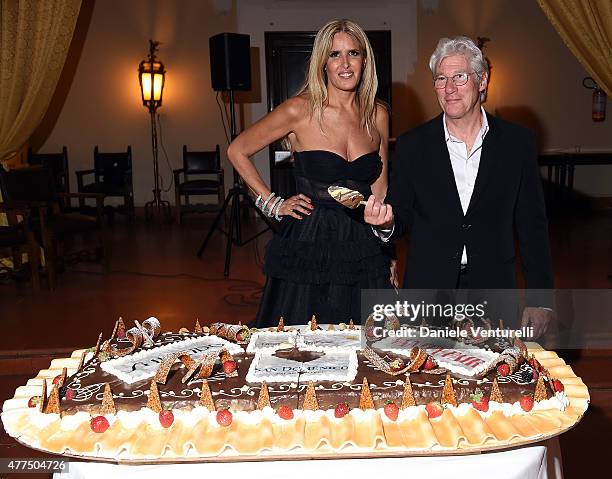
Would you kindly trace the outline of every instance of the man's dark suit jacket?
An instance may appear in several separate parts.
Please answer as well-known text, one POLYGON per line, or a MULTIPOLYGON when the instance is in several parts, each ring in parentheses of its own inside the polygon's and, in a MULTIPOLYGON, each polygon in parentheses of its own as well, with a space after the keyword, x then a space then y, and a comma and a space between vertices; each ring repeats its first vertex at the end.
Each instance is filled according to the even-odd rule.
POLYGON ((392 178, 386 202, 392 205, 395 219, 395 228, 392 239, 410 231, 410 249, 404 282, 404 288, 455 288, 464 244, 467 250, 470 288, 495 289, 516 288, 514 227, 518 236, 526 288, 548 289, 553 287, 553 280, 547 222, 534 135, 530 130, 487 114, 489 130, 484 139, 476 182, 467 213, 463 213, 445 140, 442 114, 432 120, 398 137, 392 168, 392 178))

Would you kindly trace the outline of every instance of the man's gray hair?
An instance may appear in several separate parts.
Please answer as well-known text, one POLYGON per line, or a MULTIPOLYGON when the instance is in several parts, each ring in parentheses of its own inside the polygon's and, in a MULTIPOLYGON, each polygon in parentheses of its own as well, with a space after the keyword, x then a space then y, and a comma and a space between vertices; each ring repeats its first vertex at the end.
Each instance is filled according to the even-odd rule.
POLYGON ((489 67, 487 62, 484 58, 482 52, 471 38, 460 36, 454 38, 444 38, 440 39, 436 48, 430 58, 429 66, 435 79, 437 73, 437 69, 441 61, 446 57, 454 55, 464 55, 478 78, 479 83, 484 73, 489 74, 489 67))

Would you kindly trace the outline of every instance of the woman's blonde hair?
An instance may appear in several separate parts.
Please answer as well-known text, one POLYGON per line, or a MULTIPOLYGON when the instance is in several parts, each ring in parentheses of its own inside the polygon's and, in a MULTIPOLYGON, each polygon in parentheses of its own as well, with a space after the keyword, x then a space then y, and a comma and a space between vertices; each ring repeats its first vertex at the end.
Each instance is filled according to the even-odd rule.
POLYGON ((304 84, 297 94, 307 98, 311 115, 315 115, 322 130, 322 117, 324 109, 328 101, 326 64, 332 47, 333 38, 336 33, 342 32, 351 35, 357 42, 364 58, 365 64, 357 91, 357 101, 361 119, 360 126, 366 129, 369 135, 375 127, 376 107, 377 103, 376 96, 378 85, 374 54, 368 38, 362 28, 352 21, 344 19, 330 21, 322 27, 316 35, 309 63, 306 79, 304 84))

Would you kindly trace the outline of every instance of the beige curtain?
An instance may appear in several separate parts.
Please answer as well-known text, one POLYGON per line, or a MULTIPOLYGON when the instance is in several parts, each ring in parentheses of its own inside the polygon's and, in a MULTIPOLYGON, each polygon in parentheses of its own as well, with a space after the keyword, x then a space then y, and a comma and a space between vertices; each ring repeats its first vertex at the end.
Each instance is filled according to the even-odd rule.
POLYGON ((23 150, 29 138, 41 121, 47 109, 64 65, 80 9, 81 0, 0 0, 0 161, 6 162, 23 150))
MULTIPOLYGON (((3 164, 23 162, 23 153, 29 138, 41 121, 47 109, 64 65, 80 9, 81 0, 0 0, 0 160, 3 164)), ((7 220, 5 214, 0 214, 0 225, 7 225, 7 220)))
POLYGON ((539 5, 570 50, 599 85, 608 95, 612 97, 612 0, 538 0, 539 5))

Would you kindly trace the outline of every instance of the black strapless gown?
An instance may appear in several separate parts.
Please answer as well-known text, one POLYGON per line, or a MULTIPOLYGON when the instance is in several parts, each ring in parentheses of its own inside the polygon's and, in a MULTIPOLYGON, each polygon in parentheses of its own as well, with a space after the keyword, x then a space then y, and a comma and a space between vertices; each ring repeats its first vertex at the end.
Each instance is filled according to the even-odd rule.
POLYGON ((350 162, 333 152, 322 150, 312 150, 294 153, 297 191, 310 197, 315 207, 311 215, 304 215, 302 220, 286 216, 281 223, 281 230, 268 244, 264 269, 267 278, 256 322, 257 327, 275 326, 282 315, 286 324, 306 324, 314 313, 320 323, 360 322, 360 290, 370 288, 390 288, 390 255, 385 250, 385 245, 373 235, 370 226, 363 222, 363 206, 352 211, 332 199, 326 189, 331 185, 341 185, 361 192, 367 200, 371 192, 370 186, 380 174, 382 163, 377 152, 368 153, 350 162))

